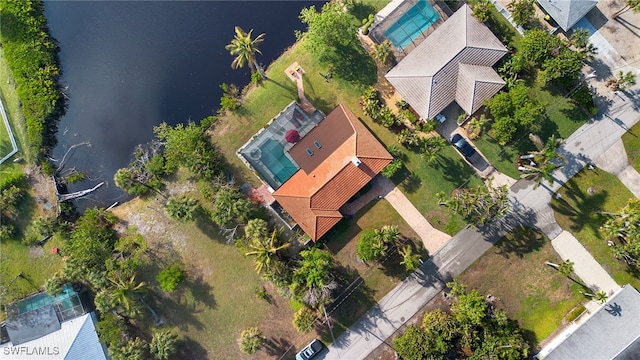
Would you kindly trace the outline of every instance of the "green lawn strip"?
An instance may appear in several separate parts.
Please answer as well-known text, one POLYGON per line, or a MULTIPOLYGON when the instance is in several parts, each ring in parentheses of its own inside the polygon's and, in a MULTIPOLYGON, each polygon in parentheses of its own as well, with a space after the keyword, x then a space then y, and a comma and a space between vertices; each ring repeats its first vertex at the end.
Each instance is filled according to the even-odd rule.
POLYGON ((482 185, 482 181, 468 165, 451 146, 447 145, 439 151, 437 159, 433 164, 427 165, 422 157, 415 152, 405 151, 406 157, 404 169, 394 176, 393 180, 407 197, 434 227, 451 235, 460 230, 465 224, 459 216, 452 213, 445 207, 439 206, 436 194, 442 191, 448 194, 457 188, 463 186, 470 187, 482 185))
MULTIPOLYGON (((204 219, 196 222, 182 223, 168 219, 163 213, 164 209, 153 203, 137 200, 126 203, 117 208, 115 214, 133 216, 139 221, 129 221, 130 226, 140 224, 148 229, 139 229, 154 250, 155 255, 143 267, 140 278, 152 286, 155 291, 151 303, 161 317, 167 321, 167 325, 176 327, 181 336, 188 338, 193 349, 188 349, 188 353, 196 358, 240 358, 241 354, 236 341, 241 331, 249 326, 257 326, 267 331, 262 322, 272 311, 282 311, 255 297, 255 291, 261 284, 260 276, 255 271, 253 262, 250 258, 244 257, 234 245, 228 245, 218 232, 217 228, 204 219), (177 259, 188 273, 185 282, 179 286, 174 293, 166 294, 160 289, 156 279, 158 273, 165 267, 173 264, 177 259), (175 251, 177 257, 170 255, 175 251)), ((151 319, 146 315, 149 327, 152 325, 151 319)))
POLYGON ((557 263, 562 261, 544 235, 532 229, 526 228, 519 228, 507 235, 457 278, 464 284, 484 295, 490 294, 498 298, 496 306, 504 310, 512 318, 518 321, 520 326, 525 332, 526 337, 534 346, 553 332, 561 323, 564 316, 585 298, 577 292, 582 289, 569 279, 561 275, 555 270, 544 264, 546 260, 557 263))
MULTIPOLYGON (((24 157, 28 160, 30 159, 29 154, 25 154, 25 151, 28 151, 26 144, 26 121, 21 110, 21 103, 17 95, 12 74, 7 65, 5 60, 4 53, 0 50, 0 79, 4 79, 0 83, 0 96, 3 102, 4 108, 18 146, 19 152, 16 156, 20 156, 24 157)), ((4 137, 2 137, 2 149, 4 152, 4 137)), ((4 129, 4 123, 0 127, 4 129)), ((0 165, 4 169, 5 164, 0 165)))
MULTIPOLYGON (((422 242, 415 233, 386 200, 376 200, 359 211, 353 219, 344 221, 336 229, 337 235, 325 244, 340 264, 339 270, 341 283, 349 284, 359 276, 365 281, 332 313, 332 317, 335 321, 334 335, 337 336, 345 330, 370 309, 373 305, 390 291, 409 274, 400 263, 401 259, 396 249, 390 249, 389 256, 382 263, 372 262, 366 265, 357 259, 356 245, 363 229, 379 228, 385 225, 396 224, 404 237, 413 239, 417 249, 422 249, 422 242)), ((323 335, 324 339, 331 342, 330 333, 323 335)), ((422 256, 426 258, 424 251, 422 256)))
MULTIPOLYGON (((29 247, 24 245, 18 240, 11 240, 0 243, 0 286, 2 297, 2 304, 4 305, 20 299, 28 295, 41 290, 46 280, 63 267, 63 263, 61 254, 53 254, 51 250, 54 247, 62 247, 64 242, 56 235, 48 241, 42 246, 29 247), (23 274, 17 278, 18 274, 23 274), (12 282, 10 286, 6 287, 12 282)), ((4 319, 6 315, 4 311, 0 314, 0 320, 4 319)))
POLYGON ((607 244, 607 240, 599 227, 608 219, 605 215, 596 214, 594 211, 598 209, 609 212, 618 212, 633 196, 629 190, 614 176, 602 170, 583 170, 576 175, 558 191, 562 196, 561 200, 553 199, 552 204, 558 224, 564 229, 572 232, 575 236, 612 277, 619 285, 632 284, 635 288, 640 288, 640 280, 627 271, 626 265, 613 257, 607 244))
POLYGON ((4 121, 0 121, 0 158, 1 158, 7 155, 11 152, 13 148, 10 139, 9 133, 4 121))
POLYGON ((640 122, 639 122, 622 136, 623 141, 627 155, 631 165, 638 171, 640 171, 640 137, 638 136, 640 133, 640 122))

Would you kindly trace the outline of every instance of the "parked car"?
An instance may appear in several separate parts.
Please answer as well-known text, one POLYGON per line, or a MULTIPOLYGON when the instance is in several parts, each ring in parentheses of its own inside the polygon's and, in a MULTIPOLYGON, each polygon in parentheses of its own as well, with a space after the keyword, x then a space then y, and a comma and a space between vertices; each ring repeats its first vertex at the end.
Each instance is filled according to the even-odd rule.
POLYGON ((446 117, 444 115, 440 113, 435 116, 435 120, 439 122, 440 123, 444 123, 446 121, 446 117))
POLYGON ((308 360, 312 358, 320 352, 321 352, 324 347, 324 345, 319 339, 315 339, 312 341, 299 352, 296 354, 295 359, 298 360, 308 360))
POLYGON ((463 136, 457 133, 454 133, 451 138, 450 141, 458 151, 462 153, 467 159, 476 153, 476 151, 466 140, 463 136))

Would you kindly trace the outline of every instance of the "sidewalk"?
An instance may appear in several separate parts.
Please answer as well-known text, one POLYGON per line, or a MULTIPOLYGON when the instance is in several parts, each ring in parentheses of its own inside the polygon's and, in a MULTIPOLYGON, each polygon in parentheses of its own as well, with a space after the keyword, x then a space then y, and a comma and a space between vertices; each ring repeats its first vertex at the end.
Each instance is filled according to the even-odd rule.
POLYGON ((640 175, 637 170, 630 165, 622 140, 618 140, 613 146, 597 159, 595 160, 595 164, 597 167, 617 176, 620 181, 638 198, 640 198, 640 175))
POLYGON ((557 238, 552 240, 552 245, 563 260, 571 260, 574 264, 574 273, 584 281, 587 286, 595 291, 605 291, 608 295, 612 295, 616 291, 621 288, 593 257, 578 241, 571 233, 564 231, 557 238))

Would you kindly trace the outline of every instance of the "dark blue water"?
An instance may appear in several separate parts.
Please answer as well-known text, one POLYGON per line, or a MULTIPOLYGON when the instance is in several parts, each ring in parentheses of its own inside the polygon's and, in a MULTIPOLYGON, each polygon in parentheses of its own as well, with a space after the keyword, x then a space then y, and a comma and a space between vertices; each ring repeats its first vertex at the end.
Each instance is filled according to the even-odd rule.
POLYGON ((108 206, 114 202, 126 200, 127 196, 113 184, 113 176, 117 169, 128 165, 134 147, 153 138, 152 127, 162 122, 173 124, 202 118, 216 113, 221 95, 220 84, 224 82, 243 86, 249 82, 249 69, 232 70, 230 64, 233 58, 224 48, 233 37, 236 24, 246 31, 254 29, 254 36, 264 32, 266 36, 260 48, 262 54, 257 57, 258 62, 267 65, 295 41, 294 29, 304 29, 297 16, 301 9, 312 4, 320 7, 322 2, 298 1, 204 1, 196 2, 168 1, 137 2, 53 1, 45 6, 51 33, 59 42, 64 84, 68 85, 69 107, 59 126, 58 143, 53 156, 60 159, 71 144, 91 141, 91 147, 78 148, 68 166, 88 173, 89 180, 71 187, 71 191, 89 187, 104 180, 107 184, 87 198, 75 201, 79 208, 94 206, 108 206))

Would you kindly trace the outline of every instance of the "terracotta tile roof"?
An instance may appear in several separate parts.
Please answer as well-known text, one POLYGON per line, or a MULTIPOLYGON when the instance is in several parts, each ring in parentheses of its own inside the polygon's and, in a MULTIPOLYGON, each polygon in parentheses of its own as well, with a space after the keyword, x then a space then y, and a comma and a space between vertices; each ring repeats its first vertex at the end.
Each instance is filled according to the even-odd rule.
POLYGON ((469 6, 464 5, 441 25, 389 72, 385 76, 405 101, 409 103, 422 118, 433 118, 452 102, 457 101, 465 111, 474 107, 467 104, 480 104, 489 97, 493 96, 501 87, 495 86, 498 82, 492 81, 491 86, 486 86, 477 92, 461 92, 457 91, 459 73, 461 64, 476 65, 472 67, 467 67, 465 75, 472 83, 476 76, 480 82, 492 72, 491 78, 499 77, 491 67, 507 53, 507 49, 486 26, 475 19, 469 6), (461 99, 458 95, 464 95, 461 99))
POLYGON ((393 158, 383 146, 354 114, 343 105, 339 105, 313 130, 291 149, 290 153, 297 147, 296 154, 291 156, 300 164, 296 156, 302 157, 301 169, 279 188, 272 195, 314 241, 328 232, 342 217, 338 209, 343 205, 385 167, 393 158), (307 146, 315 153, 311 156, 306 153, 307 146), (314 141, 321 141, 321 148, 316 147, 314 141))

